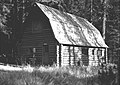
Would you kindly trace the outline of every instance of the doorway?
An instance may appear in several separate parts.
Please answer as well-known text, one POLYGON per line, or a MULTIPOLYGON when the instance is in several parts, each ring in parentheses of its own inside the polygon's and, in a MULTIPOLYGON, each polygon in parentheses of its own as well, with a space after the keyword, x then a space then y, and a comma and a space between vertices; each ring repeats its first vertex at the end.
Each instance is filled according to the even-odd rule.
POLYGON ((42 62, 43 60, 42 64, 44 65, 48 65, 49 63, 49 45, 46 43, 44 43, 43 46, 43 51, 42 62))

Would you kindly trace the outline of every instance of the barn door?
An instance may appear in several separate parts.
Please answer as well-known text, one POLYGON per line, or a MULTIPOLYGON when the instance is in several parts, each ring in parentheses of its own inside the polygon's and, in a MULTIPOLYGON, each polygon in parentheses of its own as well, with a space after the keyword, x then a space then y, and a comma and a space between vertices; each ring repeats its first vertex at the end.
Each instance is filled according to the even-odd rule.
POLYGON ((44 43, 43 46, 43 51, 42 62, 43 60, 42 64, 44 65, 48 65, 49 63, 49 47, 47 43, 44 43))
POLYGON ((82 59, 83 65, 88 66, 89 62, 88 49, 88 48, 83 47, 82 50, 82 59))

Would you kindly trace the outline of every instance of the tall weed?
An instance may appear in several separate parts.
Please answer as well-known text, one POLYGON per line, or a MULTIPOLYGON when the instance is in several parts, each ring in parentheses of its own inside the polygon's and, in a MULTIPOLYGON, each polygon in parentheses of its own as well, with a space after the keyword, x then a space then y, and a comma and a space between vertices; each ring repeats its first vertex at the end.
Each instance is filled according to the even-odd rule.
POLYGON ((0 72, 0 85, 94 85, 94 83, 97 83, 96 85, 98 84, 99 85, 98 82, 97 75, 97 69, 98 71, 97 67, 89 67, 89 70, 88 67, 83 67, 67 66, 61 67, 51 66, 53 67, 48 66, 44 66, 36 67, 37 68, 29 66, 27 67, 20 68, 23 70, 17 71, 12 71, 14 70, 10 71, 2 70, 0 72), (29 69, 30 67, 30 71, 29 69))

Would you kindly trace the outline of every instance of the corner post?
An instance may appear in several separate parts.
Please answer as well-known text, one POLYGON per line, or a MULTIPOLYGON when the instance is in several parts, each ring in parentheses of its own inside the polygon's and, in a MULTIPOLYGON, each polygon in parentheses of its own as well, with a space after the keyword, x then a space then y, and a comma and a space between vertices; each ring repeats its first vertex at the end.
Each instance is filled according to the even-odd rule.
POLYGON ((76 63, 75 60, 76 62, 75 53, 75 49, 73 45, 73 52, 74 60, 74 64, 76 67, 76 63))
POLYGON ((70 46, 68 46, 69 58, 69 65, 71 65, 71 55, 70 50, 70 46))
POLYGON ((61 44, 59 44, 59 65, 61 68, 61 44))

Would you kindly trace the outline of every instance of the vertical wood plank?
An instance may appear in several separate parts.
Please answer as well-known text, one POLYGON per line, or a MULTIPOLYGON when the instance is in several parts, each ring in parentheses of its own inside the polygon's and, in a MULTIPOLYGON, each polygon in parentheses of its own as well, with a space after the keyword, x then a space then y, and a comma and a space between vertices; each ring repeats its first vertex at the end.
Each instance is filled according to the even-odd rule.
POLYGON ((57 54, 56 52, 57 56, 57 66, 59 66, 59 45, 55 46, 57 47, 56 50, 57 54))
POLYGON ((61 68, 61 43, 59 46, 59 65, 61 68))
POLYGON ((107 59, 106 61, 107 57, 107 49, 106 47, 104 53, 105 51, 104 55, 105 54, 104 58, 105 64, 106 64, 107 59))
POLYGON ((68 46, 69 58, 69 65, 71 65, 71 55, 70 50, 70 46, 68 46))
POLYGON ((75 47, 73 45, 73 51, 74 63, 75 67, 76 66, 76 62, 75 53, 75 47))

